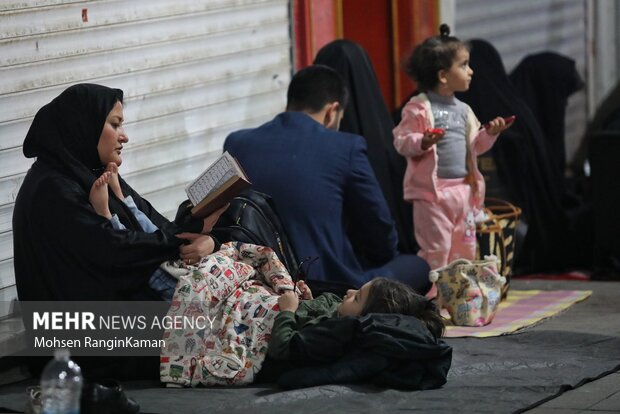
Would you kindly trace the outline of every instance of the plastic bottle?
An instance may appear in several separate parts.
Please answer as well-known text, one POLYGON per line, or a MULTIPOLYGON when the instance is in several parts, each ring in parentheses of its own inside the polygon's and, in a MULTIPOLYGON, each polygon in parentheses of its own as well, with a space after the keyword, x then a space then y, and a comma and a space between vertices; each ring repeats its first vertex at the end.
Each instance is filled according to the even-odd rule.
POLYGON ((70 352, 66 349, 56 349, 54 353, 54 359, 49 362, 45 367, 42 373, 41 381, 42 401, 42 414, 79 414, 80 410, 80 400, 83 381, 80 367, 75 362, 70 359, 70 352))

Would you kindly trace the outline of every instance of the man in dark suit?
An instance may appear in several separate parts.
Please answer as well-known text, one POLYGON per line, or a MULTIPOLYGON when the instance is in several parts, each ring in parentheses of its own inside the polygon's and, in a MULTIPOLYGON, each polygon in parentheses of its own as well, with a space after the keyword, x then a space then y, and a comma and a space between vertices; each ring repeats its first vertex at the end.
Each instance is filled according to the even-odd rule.
POLYGON ((397 234, 386 202, 368 160, 364 137, 337 131, 348 99, 348 93, 340 75, 331 68, 320 65, 312 65, 298 72, 292 79, 288 90, 286 111, 261 126, 232 133, 226 139, 224 149, 239 160, 255 189, 268 194, 272 197, 298 258, 319 257, 309 270, 307 278, 321 281, 338 282, 358 288, 376 275, 394 278, 410 285, 423 295, 430 286, 428 279, 429 267, 424 260, 414 255, 399 255, 397 251, 397 234), (353 246, 351 239, 364 241, 363 245, 353 246))

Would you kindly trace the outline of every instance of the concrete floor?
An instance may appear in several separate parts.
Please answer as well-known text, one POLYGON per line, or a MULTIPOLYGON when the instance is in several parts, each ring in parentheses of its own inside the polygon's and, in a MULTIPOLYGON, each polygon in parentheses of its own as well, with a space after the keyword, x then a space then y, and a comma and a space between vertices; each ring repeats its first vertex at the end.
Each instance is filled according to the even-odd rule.
POLYGON ((620 372, 615 372, 595 381, 586 384, 574 390, 569 391, 556 398, 549 401, 531 410, 525 411, 529 414, 552 414, 595 413, 620 413, 620 372))
MULTIPOLYGON (((594 381, 585 384, 573 390, 568 391, 557 397, 531 410, 525 411, 529 414, 592 413, 620 413, 620 372, 617 371, 594 381)), ((554 282, 518 280, 512 285, 519 289, 540 288, 545 289, 551 287, 567 289, 586 289, 591 290, 601 304, 613 304, 612 309, 620 309, 620 282, 554 282)), ((601 306, 589 307, 586 300, 583 306, 575 305, 564 314, 546 321, 542 324, 531 329, 562 329, 568 327, 572 330, 589 332, 600 331, 600 326, 596 322, 596 314, 605 311, 601 306)), ((609 334, 620 337, 620 318, 614 317, 612 312, 612 323, 606 326, 609 334)))
MULTIPOLYGON (((531 289, 554 290, 562 289, 579 290, 593 290, 592 296, 586 300, 573 306, 563 313, 544 321, 539 325, 526 329, 530 331, 557 332, 558 336, 567 331, 590 335, 602 335, 620 338, 620 282, 593 282, 526 280, 515 280, 512 284, 512 289, 526 290, 531 289)), ((512 405, 513 410, 505 410, 501 412, 554 413, 620 413, 620 372, 614 370, 619 368, 618 362, 609 365, 610 372, 596 380, 584 384, 562 394, 528 411, 521 411, 518 402, 512 405)), ((356 389, 334 386, 320 389, 324 395, 328 391, 332 392, 322 405, 314 406, 317 401, 316 396, 299 404, 296 408, 307 413, 309 409, 320 407, 323 412, 377 412, 373 404, 376 399, 381 397, 380 393, 358 393, 354 403, 343 398, 339 404, 338 399, 350 395, 356 389)), ((218 404, 215 397, 222 393, 230 396, 223 400, 228 402, 234 393, 235 399, 244 396, 256 397, 251 389, 227 389, 215 390, 203 389, 201 390, 179 390, 189 396, 196 395, 198 400, 214 403, 207 411, 211 412, 218 404)), ((408 408, 422 412, 458 412, 462 410, 464 401, 452 400, 448 406, 434 407, 426 400, 416 398, 414 394, 398 394, 385 392, 386 395, 400 395, 416 403, 415 408, 407 403, 408 408)), ((161 394, 162 390, 147 390, 133 389, 130 394, 143 404, 144 412, 174 412, 156 403, 154 396, 161 394)), ((296 396, 289 394, 260 396, 261 404, 250 405, 257 413, 261 407, 270 412, 284 412, 275 408, 282 404, 277 402, 278 398, 290 398, 296 396), (273 404, 265 401, 274 399, 273 404)), ((22 404, 14 405, 14 398, 23 399, 22 391, 9 397, 10 391, 0 386, 0 406, 7 406, 13 409, 21 409, 22 404)), ((383 406, 381 412, 403 411, 403 406, 399 406, 393 401, 383 406)), ((480 410, 490 413, 488 403, 477 399, 480 410)), ((609 361, 620 361, 620 346, 616 355, 609 355, 609 361)), ((430 396, 433 391, 420 393, 419 397, 430 396)), ((477 412, 475 401, 469 412, 477 412)), ((19 371, 14 373, 17 377, 21 376, 19 371)), ((4 371, 2 377, 9 373, 4 371)), ((601 375, 602 371, 595 375, 601 375)), ((442 391, 438 390, 440 396, 442 391)))

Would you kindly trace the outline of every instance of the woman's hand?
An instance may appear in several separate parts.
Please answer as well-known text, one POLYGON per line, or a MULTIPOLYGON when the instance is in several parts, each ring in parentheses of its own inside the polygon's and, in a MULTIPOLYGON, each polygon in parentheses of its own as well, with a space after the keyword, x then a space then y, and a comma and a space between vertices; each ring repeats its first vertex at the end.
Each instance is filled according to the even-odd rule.
POLYGON ((280 308, 280 311, 288 311, 295 312, 298 308, 299 304, 299 300, 296 293, 291 290, 286 290, 278 299, 278 304, 280 308))
POLYGON ((302 280, 301 280, 297 282, 297 289, 299 289, 301 299, 305 300, 309 300, 313 299, 313 296, 311 290, 307 284, 302 280))
POLYGON ((203 219, 203 223, 202 234, 206 234, 210 233, 216 223, 223 212, 229 207, 230 203, 227 204, 209 215, 203 219))
POLYGON ((182 245, 179 248, 180 256, 186 264, 196 264, 203 257, 213 253, 215 246, 215 242, 210 236, 192 233, 180 233, 175 236, 179 238, 190 241, 190 243, 182 245))
POLYGON ((438 128, 433 129, 429 129, 425 131, 421 143, 421 148, 425 151, 431 147, 431 146, 436 144, 445 134, 445 130, 438 128))

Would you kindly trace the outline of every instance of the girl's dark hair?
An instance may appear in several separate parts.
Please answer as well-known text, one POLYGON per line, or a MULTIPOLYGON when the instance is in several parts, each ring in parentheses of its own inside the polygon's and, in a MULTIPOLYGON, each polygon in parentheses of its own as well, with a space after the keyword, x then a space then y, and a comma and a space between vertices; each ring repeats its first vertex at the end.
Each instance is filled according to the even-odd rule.
POLYGON ((369 313, 397 313, 416 317, 422 321, 437 339, 443 335, 445 328, 444 320, 441 316, 439 310, 435 302, 415 292, 415 290, 401 282, 391 279, 380 277, 372 280, 364 308, 362 310, 361 315, 365 315, 369 313))
POLYGON ((469 49, 469 45, 455 37, 450 35, 450 27, 445 23, 440 25, 439 29, 440 35, 428 38, 414 49, 410 56, 404 61, 404 70, 417 84, 419 90, 425 92, 435 89, 438 83, 438 72, 441 70, 448 70, 452 65, 458 51, 463 48, 469 49))

